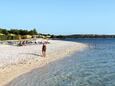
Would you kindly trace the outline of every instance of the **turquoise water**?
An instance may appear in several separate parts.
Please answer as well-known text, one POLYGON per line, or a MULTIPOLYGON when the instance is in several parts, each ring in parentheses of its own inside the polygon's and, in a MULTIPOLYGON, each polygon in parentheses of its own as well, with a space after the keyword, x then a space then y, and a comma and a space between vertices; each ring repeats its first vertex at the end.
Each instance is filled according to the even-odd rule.
POLYGON ((59 61, 53 62, 42 68, 33 70, 31 73, 28 73, 19 77, 9 84, 8 86, 115 86, 115 39, 72 39, 68 41, 74 41, 88 44, 89 46, 88 48, 83 51, 76 52, 72 55, 67 57, 64 59, 59 61), (16 83, 17 82, 19 83, 16 83))

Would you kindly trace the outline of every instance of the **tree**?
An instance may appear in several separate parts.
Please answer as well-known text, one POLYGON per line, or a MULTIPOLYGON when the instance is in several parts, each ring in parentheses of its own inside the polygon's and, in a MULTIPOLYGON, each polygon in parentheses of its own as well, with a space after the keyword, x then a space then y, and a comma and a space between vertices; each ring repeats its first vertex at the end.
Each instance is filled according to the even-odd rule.
POLYGON ((20 29, 19 32, 20 35, 28 35, 28 30, 24 30, 20 29))
POLYGON ((7 35, 8 34, 8 30, 0 28, 0 33, 7 35))
POLYGON ((34 27, 34 29, 29 31, 28 34, 31 35, 38 35, 37 31, 34 27))
POLYGON ((10 31, 9 29, 9 33, 16 34, 14 35, 19 35, 19 30, 15 29, 11 29, 10 31))

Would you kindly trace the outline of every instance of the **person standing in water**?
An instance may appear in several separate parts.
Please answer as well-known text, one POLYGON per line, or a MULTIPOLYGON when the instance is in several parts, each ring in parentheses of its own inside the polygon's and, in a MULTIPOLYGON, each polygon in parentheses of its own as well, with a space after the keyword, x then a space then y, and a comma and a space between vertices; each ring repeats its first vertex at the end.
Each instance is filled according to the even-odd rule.
POLYGON ((43 42, 42 51, 42 56, 45 57, 46 57, 46 46, 43 42))

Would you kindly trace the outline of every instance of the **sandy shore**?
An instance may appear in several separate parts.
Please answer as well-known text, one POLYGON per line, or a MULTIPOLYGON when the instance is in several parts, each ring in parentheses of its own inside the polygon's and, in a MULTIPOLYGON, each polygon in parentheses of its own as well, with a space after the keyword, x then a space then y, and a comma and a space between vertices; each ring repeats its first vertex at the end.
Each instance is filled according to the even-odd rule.
POLYGON ((52 40, 50 40, 50 44, 47 45, 47 57, 45 58, 41 57, 41 49, 42 45, 33 45, 17 47, 18 46, 12 46, 4 45, 6 46, 0 45, 1 50, 0 48, 0 86, 3 86, 11 81, 17 77, 32 70, 33 69, 42 67, 51 62, 59 59, 63 59, 66 56, 71 54, 75 51, 83 50, 83 49, 87 47, 87 45, 80 43, 64 41, 52 40))

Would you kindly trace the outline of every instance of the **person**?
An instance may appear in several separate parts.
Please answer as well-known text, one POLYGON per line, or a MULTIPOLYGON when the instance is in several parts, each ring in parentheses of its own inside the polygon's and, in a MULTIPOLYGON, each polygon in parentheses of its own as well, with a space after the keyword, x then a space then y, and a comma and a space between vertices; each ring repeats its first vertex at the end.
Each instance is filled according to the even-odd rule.
POLYGON ((43 43, 42 50, 42 56, 45 57, 46 57, 46 47, 45 43, 43 43))

